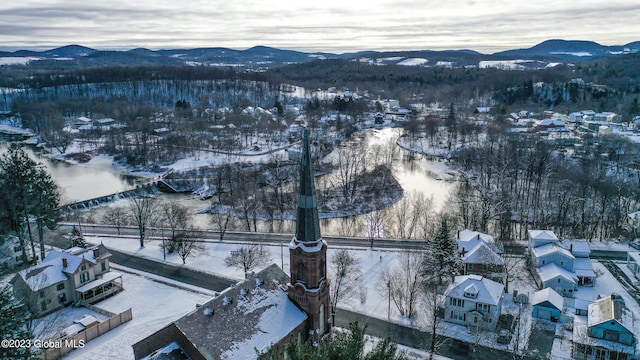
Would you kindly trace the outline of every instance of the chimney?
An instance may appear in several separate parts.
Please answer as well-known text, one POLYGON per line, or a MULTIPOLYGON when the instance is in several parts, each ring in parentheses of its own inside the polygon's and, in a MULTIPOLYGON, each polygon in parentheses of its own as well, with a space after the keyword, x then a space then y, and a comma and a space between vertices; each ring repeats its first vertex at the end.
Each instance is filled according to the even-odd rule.
POLYGON ((63 256, 62 261, 63 267, 66 268, 68 266, 68 262, 66 258, 64 257, 63 256))
POLYGON ((94 248, 93 251, 93 256, 94 258, 98 258, 99 254, 99 248, 94 248))
POLYGON ((460 230, 458 230, 457 233, 457 239, 459 240, 460 239, 459 234, 460 234, 460 230))
POLYGON ((480 240, 480 234, 477 234, 477 239, 480 240))

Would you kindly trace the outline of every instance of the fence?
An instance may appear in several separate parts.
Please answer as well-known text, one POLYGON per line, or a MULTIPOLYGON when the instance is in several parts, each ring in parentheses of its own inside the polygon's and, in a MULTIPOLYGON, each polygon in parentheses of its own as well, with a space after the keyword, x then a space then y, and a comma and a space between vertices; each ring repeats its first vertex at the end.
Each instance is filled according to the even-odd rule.
POLYGON ((47 360, 55 360, 60 358, 76 348, 82 347, 87 343, 124 323, 130 321, 132 318, 132 311, 130 307, 129 309, 123 312, 112 316, 108 319, 95 326, 89 327, 74 335, 65 337, 61 339, 53 341, 48 341, 44 344, 50 346, 39 357, 40 359, 47 360))

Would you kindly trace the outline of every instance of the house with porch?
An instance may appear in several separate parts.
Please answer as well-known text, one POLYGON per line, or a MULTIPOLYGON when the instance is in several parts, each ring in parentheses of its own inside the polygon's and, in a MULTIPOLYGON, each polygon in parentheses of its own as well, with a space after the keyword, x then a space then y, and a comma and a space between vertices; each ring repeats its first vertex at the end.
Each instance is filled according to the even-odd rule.
POLYGON ((551 230, 529 230, 529 240, 528 245, 529 263, 536 268, 533 277, 540 288, 551 287, 564 297, 573 297, 579 286, 593 286, 596 276, 590 257, 590 248, 587 242, 571 241, 560 241, 551 230))
POLYGON ((573 346, 572 350, 574 358, 591 360, 608 359, 628 360, 638 358, 637 323, 636 317, 626 306, 621 296, 612 293, 610 296, 600 299, 589 305, 587 319, 582 316, 576 316, 574 320, 574 327, 572 337, 573 346))
POLYGON ((495 330, 501 313, 502 303, 504 292, 504 285, 479 275, 464 275, 462 276, 456 276, 454 282, 445 290, 444 317, 445 321, 479 329, 495 330))
POLYGON ((42 262, 34 266, 18 272, 12 280, 13 290, 17 297, 21 299, 39 316, 52 312, 70 304, 79 302, 93 304, 123 289, 121 274, 110 270, 109 261, 111 253, 101 244, 86 248, 73 248, 65 251, 51 250, 42 262))

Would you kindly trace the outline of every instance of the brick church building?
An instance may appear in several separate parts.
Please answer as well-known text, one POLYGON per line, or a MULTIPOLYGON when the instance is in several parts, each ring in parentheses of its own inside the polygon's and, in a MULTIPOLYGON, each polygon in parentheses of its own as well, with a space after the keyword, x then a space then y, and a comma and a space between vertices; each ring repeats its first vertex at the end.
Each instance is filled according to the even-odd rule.
POLYGON ((288 247, 290 256, 290 276, 274 264, 227 289, 211 300, 151 335, 133 345, 135 359, 158 359, 251 359, 273 347, 283 347, 288 341, 312 341, 316 343, 331 333, 331 318, 330 285, 327 276, 327 243, 321 238, 308 129, 304 134, 302 145, 299 184, 299 195, 296 222, 296 232, 288 247))

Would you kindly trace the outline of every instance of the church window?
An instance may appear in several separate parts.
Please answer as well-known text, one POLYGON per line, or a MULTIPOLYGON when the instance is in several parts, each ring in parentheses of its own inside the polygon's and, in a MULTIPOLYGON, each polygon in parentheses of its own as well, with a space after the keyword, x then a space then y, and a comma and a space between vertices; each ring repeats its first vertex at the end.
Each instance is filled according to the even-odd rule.
POLYGON ((300 262, 299 262, 296 267, 296 273, 297 277, 296 281, 305 282, 305 267, 304 263, 300 262))

